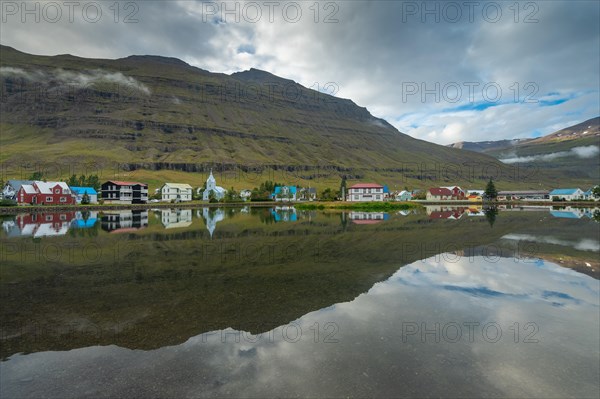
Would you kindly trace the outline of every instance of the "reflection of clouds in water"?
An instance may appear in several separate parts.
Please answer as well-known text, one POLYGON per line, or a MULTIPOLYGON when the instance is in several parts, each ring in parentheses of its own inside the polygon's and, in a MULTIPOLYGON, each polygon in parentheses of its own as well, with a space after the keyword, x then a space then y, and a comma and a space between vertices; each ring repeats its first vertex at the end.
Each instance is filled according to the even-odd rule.
POLYGON ((242 334, 236 343, 236 330, 215 331, 191 338, 183 344, 150 351, 130 350, 114 346, 85 348, 64 352, 46 352, 15 356, 3 364, 1 391, 3 397, 47 395, 56 397, 77 396, 229 396, 233 397, 294 396, 448 396, 460 397, 497 396, 534 397, 593 396, 598 391, 598 281, 547 262, 527 263, 502 257, 496 262, 486 262, 480 256, 451 262, 429 259, 404 266, 385 282, 375 284, 370 291, 349 302, 341 303, 307 314, 294 322, 303 330, 297 342, 286 342, 282 337, 287 327, 288 341, 296 340, 296 328, 283 326, 257 337, 242 334), (455 343, 415 339, 404 341, 402 331, 405 322, 424 323, 430 328, 436 323, 456 322, 460 324, 471 321, 481 323, 496 322, 503 330, 503 338, 496 343, 485 342, 478 334, 473 343, 464 339, 455 343), (532 321, 539 327, 537 344, 522 343, 526 333, 521 326, 532 321), (333 322, 340 328, 333 337, 338 343, 325 343, 327 322, 333 322), (519 322, 521 335, 516 344, 510 327, 519 322), (315 339, 315 325, 319 332, 315 339))
POLYGON ((596 240, 590 239, 582 239, 576 242, 573 241, 563 240, 550 236, 541 236, 525 234, 508 234, 504 236, 503 235, 502 239, 522 241, 526 241, 551 244, 571 247, 579 250, 586 251, 600 251, 600 242, 596 240))

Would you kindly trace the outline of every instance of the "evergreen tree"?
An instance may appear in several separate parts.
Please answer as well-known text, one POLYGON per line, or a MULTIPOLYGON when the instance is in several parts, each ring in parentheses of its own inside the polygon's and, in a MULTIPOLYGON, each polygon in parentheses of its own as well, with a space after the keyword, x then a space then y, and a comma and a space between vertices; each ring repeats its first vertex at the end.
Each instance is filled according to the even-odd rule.
POLYGON ((340 187, 340 194, 342 198, 342 199, 344 202, 347 194, 347 186, 346 177, 344 176, 343 175, 340 187))
POLYGON ((485 195, 488 199, 492 200, 496 200, 498 193, 494 184, 491 178, 487 184, 485 191, 485 195))

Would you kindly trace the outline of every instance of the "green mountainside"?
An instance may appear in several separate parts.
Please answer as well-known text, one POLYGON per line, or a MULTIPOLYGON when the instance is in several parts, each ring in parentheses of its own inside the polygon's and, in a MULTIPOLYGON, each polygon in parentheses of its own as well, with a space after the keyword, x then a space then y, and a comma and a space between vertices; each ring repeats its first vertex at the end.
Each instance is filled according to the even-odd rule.
POLYGON ((585 188, 588 181, 596 184, 600 179, 600 117, 596 117, 536 139, 507 140, 480 142, 464 142, 452 144, 449 146, 491 155, 508 164, 534 168, 546 174, 553 175, 560 181, 567 185, 580 184, 585 188))
POLYGON ((255 69, 230 75, 209 72, 189 65, 178 59, 154 56, 135 56, 114 60, 79 58, 71 55, 41 56, 26 54, 9 47, 0 46, 0 76, 1 80, 0 161, 4 166, 3 178, 25 178, 35 169, 44 169, 46 179, 65 178, 73 174, 97 172, 102 179, 114 178, 144 180, 154 189, 167 180, 201 186, 211 167, 217 174, 218 183, 227 187, 250 188, 265 180, 319 187, 339 187, 340 176, 347 176, 349 183, 367 180, 389 185, 390 189, 421 188, 445 184, 460 184, 468 188, 481 188, 491 174, 502 188, 552 186, 556 184, 555 176, 549 176, 506 165, 487 155, 437 145, 402 134, 384 120, 376 118, 353 102, 308 89, 292 81, 255 69))

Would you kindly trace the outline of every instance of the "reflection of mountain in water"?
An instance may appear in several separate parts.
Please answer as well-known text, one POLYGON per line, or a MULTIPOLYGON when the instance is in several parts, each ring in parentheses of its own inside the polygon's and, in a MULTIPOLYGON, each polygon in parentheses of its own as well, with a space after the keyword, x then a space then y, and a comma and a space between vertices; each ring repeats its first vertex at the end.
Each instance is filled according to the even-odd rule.
MULTIPOLYGON (((56 243, 76 244, 73 261, 67 254, 58 260, 40 260, 34 256, 36 242, 22 239, 17 248, 11 237, 0 235, 0 243, 4 247, 1 286, 4 305, 0 308, 0 335, 7 337, 0 347, 3 357, 16 353, 80 348, 92 345, 117 345, 129 348, 146 349, 179 344, 200 333, 229 327, 255 333, 266 331, 333 304, 350 301, 393 274, 403 265, 451 251, 462 257, 489 256, 491 263, 504 256, 541 259, 549 254, 565 255, 565 266, 583 265, 580 271, 598 277, 597 250, 600 241, 597 223, 587 220, 554 218, 547 212, 500 212, 492 230, 483 216, 437 223, 421 213, 408 216, 391 215, 388 221, 367 227, 344 228, 344 212, 316 212, 312 213, 297 212, 299 221, 295 223, 261 223, 262 216, 273 217, 269 208, 252 208, 250 213, 226 221, 223 231, 212 240, 200 228, 175 231, 160 227, 118 236, 103 234, 96 241, 98 257, 83 258, 79 249, 85 247, 87 237, 56 238, 56 243), (84 330, 90 322, 104 331, 121 331, 114 335, 85 333, 66 337, 73 324, 84 330), (39 326, 52 326, 51 334, 41 336, 35 332, 39 326), (586 236, 591 241, 568 246, 558 244, 576 241, 586 236), (555 232, 557 241, 539 238, 549 231, 555 232)), ((198 209, 209 233, 214 233, 216 224, 230 215, 222 209, 198 209)))
POLYGON ((165 209, 161 211, 161 221, 163 225, 166 229, 187 227, 192 224, 192 209, 165 209))
POLYGON ((107 232, 114 233, 133 232, 148 226, 148 210, 122 210, 120 211, 110 211, 102 212, 101 223, 101 228, 107 232))
MULTIPOLYGON (((221 221, 225 220, 225 213, 223 209, 219 208, 208 208, 206 207, 202 209, 201 217, 205 220, 206 227, 210 234, 211 239, 216 228, 216 224, 221 221)), ((200 211, 198 211, 198 216, 200 216, 200 211)))
MULTIPOLYGON (((199 392, 208 397, 312 397, 317 392, 326 397, 394 397, 397 392, 412 392, 424 397, 595 397, 597 393, 598 359, 598 284, 594 279, 543 261, 518 261, 503 259, 493 262, 480 256, 473 259, 439 256, 406 265, 355 298, 304 314, 295 319, 252 334, 240 326, 213 328, 180 341, 174 346, 164 345, 147 351, 131 350, 115 345, 82 347, 78 350, 16 354, 3 364, 3 397, 32 396, 39 392, 51 392, 58 397, 82 396, 101 391, 106 397, 123 395, 123 384, 106 384, 106 381, 126 381, 128 389, 142 397, 194 397, 199 392), (278 375, 266 384, 261 376, 278 375), (199 376, 174 384, 186 375, 199 376), (535 370, 535 378, 522 378, 535 370), (564 379, 565 366, 572 374, 564 379), (346 381, 340 385, 330 381, 346 381)), ((73 339, 84 332, 74 331, 68 338, 73 339)))

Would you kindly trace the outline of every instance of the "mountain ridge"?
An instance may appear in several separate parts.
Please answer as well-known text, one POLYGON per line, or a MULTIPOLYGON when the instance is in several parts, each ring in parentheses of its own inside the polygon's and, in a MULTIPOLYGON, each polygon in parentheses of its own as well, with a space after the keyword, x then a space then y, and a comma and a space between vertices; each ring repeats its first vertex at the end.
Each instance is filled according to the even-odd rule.
MULTIPOLYGON (((206 172, 217 165, 223 170, 263 170, 287 172, 280 180, 287 183, 308 184, 319 187, 339 185, 340 178, 371 180, 402 187, 406 185, 423 188, 444 183, 480 186, 490 177, 489 168, 499 171, 497 180, 524 187, 534 186, 540 182, 514 178, 514 170, 489 156, 445 147, 413 138, 400 132, 386 121, 375 117, 354 102, 309 89, 293 81, 256 69, 234 73, 230 75, 209 72, 172 58, 157 56, 132 56, 113 60, 30 55, 2 45, 0 52, 2 103, 0 109, 3 113, 0 160, 3 164, 46 162, 94 163, 101 172, 114 178, 136 176, 157 185, 167 178, 198 185, 200 178, 188 172, 206 172), (440 170, 447 165, 469 172, 444 175, 440 170), (265 83, 275 88, 271 91, 264 90, 248 81, 265 83), (480 165, 475 171, 467 165, 480 165)), ((230 183, 238 188, 260 183, 244 178, 230 183)))

